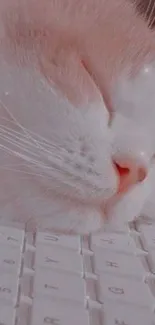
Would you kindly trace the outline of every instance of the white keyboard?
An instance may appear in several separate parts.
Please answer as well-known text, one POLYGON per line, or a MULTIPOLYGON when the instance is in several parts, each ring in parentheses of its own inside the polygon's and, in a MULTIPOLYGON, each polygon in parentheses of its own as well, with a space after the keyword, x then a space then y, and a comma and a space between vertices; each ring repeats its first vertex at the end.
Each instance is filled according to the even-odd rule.
POLYGON ((127 227, 123 226, 119 230, 107 229, 103 232, 88 237, 57 235, 40 230, 32 235, 20 226, 0 225, 0 325, 125 325, 155 325, 155 225, 142 220, 127 227))

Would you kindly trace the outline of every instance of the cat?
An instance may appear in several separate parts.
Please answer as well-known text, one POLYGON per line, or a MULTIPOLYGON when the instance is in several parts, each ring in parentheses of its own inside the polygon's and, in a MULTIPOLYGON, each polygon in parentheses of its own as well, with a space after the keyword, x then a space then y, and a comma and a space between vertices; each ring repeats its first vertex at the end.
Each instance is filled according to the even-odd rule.
POLYGON ((45 1, 31 0, 5 0, 0 2, 0 178, 1 182, 0 193, 0 215, 2 220, 25 222, 30 229, 37 227, 67 233, 88 233, 102 228, 107 217, 107 208, 114 201, 120 202, 135 186, 140 186, 139 181, 146 182, 155 148, 154 139, 155 96, 153 91, 155 50, 155 38, 153 12, 154 8, 150 3, 144 8, 137 2, 126 0, 49 0, 45 1), (130 151, 127 165, 122 163, 129 145, 130 151), (113 154, 121 147, 119 157, 113 154), (121 169, 128 172, 124 177, 121 169), (126 133, 126 128, 131 131, 126 133))

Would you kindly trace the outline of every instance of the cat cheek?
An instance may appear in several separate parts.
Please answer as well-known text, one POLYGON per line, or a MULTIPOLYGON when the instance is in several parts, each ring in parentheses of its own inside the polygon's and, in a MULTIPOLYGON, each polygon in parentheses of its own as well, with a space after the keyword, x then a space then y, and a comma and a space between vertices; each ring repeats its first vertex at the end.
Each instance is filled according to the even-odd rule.
POLYGON ((118 84, 117 88, 113 97, 113 107, 114 111, 112 125, 113 131, 115 132, 118 146, 121 150, 125 152, 136 162, 140 165, 144 167, 148 171, 150 167, 151 162, 155 152, 154 142, 155 138, 154 123, 155 117, 155 94, 154 90, 155 78, 154 71, 155 73, 155 67, 154 63, 146 66, 133 78, 123 78, 118 84))

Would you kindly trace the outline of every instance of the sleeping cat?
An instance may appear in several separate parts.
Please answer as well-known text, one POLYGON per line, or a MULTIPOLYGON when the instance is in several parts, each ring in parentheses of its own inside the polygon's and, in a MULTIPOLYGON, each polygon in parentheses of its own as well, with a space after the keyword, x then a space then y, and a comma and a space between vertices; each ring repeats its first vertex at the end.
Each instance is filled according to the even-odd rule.
MULTIPOLYGON (((155 115, 155 97, 154 92, 155 70, 153 63, 155 56, 155 33, 152 28, 154 24, 154 7, 151 2, 142 6, 140 1, 116 0, 49 0, 45 1, 31 0, 5 0, 0 3, 0 144, 0 214, 2 219, 24 222, 31 228, 38 226, 56 231, 86 233, 100 229, 112 206, 113 216, 116 205, 126 198, 131 207, 133 196, 132 191, 136 189, 140 193, 150 177, 155 147, 154 119, 155 115)), ((139 209, 141 209, 148 194, 144 198, 140 201, 139 209)), ((130 213, 130 218, 135 216, 134 208, 130 213)))

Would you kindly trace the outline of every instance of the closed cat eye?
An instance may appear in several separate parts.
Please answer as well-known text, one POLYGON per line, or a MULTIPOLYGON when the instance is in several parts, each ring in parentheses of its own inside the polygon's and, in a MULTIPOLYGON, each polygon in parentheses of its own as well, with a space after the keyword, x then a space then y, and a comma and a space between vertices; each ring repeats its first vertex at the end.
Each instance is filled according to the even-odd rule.
POLYGON ((136 7, 136 9, 144 18, 147 22, 149 27, 152 29, 154 29, 155 27, 155 0, 132 0, 134 3, 136 7))

